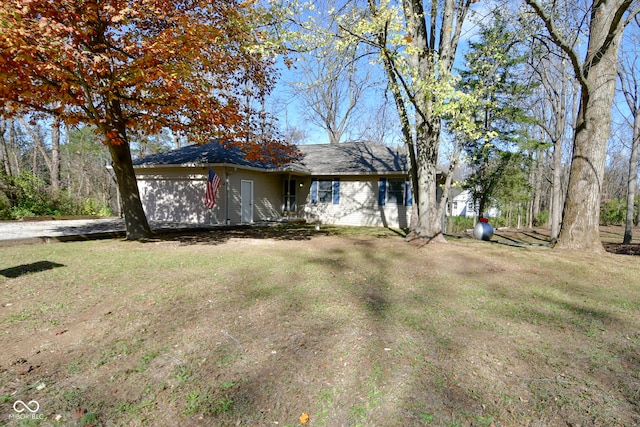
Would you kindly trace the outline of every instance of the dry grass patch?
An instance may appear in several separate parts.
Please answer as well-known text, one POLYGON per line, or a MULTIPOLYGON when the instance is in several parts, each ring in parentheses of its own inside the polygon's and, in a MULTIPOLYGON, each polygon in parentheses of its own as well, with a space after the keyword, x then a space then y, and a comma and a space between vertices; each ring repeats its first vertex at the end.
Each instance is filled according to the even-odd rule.
POLYGON ((13 277, 0 276, 0 370, 1 420, 11 425, 281 425, 300 425, 299 414, 310 413, 309 426, 521 426, 630 426, 640 424, 640 267, 635 257, 558 252, 544 247, 513 247, 463 239, 417 249, 392 232, 376 229, 358 231, 327 229, 319 233, 301 228, 250 232, 180 234, 144 244, 114 240, 0 248, 0 270, 13 269, 13 277), (42 420, 16 420, 12 406, 18 400, 39 402, 42 420), (56 264, 51 268, 19 268, 41 262, 56 264))

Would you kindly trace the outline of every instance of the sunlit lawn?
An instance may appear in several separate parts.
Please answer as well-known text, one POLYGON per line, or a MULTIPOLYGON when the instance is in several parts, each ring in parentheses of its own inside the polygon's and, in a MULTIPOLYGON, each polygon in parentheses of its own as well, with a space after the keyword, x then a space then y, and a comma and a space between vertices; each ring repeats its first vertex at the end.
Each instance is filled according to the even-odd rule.
POLYGON ((300 415, 309 414, 308 425, 327 426, 468 426, 550 426, 565 425, 630 426, 640 424, 640 266, 637 257, 561 252, 538 246, 515 247, 463 239, 419 248, 405 243, 398 233, 380 229, 326 229, 319 233, 307 228, 268 231, 176 235, 147 244, 109 240, 0 248, 0 372, 1 420, 10 425, 301 425, 300 415), (35 419, 18 419, 13 405, 18 400, 40 404, 35 419))

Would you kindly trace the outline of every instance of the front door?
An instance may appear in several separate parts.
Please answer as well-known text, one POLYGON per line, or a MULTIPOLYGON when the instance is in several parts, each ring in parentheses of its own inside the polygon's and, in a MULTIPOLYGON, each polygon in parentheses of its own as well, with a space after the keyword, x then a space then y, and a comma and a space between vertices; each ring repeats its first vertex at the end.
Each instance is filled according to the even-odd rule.
POLYGON ((289 214, 295 214, 297 210, 296 199, 296 192, 297 188, 295 179, 284 179, 284 195, 283 212, 289 214))
POLYGON ((247 180, 241 180, 241 223, 253 223, 253 181, 247 180))

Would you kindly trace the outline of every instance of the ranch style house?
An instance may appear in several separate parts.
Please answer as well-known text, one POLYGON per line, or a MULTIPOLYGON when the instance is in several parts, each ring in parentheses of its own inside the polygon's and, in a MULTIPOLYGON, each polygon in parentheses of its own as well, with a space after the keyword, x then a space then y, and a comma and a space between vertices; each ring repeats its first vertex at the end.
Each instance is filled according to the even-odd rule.
POLYGON ((258 222, 282 221, 295 218, 322 224, 408 228, 411 215, 412 201, 405 153, 380 144, 361 142, 298 145, 301 157, 281 167, 267 161, 251 161, 246 159, 239 149, 214 142, 203 145, 192 145, 166 152, 142 157, 133 161, 143 206, 149 220, 155 220, 208 225, 219 224, 248 224, 258 222), (216 196, 216 204, 212 210, 205 206, 205 193, 210 167, 221 180, 216 196))

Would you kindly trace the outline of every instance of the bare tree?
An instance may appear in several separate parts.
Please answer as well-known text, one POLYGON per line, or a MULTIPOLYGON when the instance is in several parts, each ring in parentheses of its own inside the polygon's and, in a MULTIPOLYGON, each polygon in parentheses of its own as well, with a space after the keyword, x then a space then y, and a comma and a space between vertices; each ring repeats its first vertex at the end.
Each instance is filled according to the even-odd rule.
POLYGON ((402 145, 402 141, 398 139, 400 135, 397 123, 397 114, 394 110, 395 108, 386 95, 386 89, 383 94, 377 90, 373 90, 373 96, 376 101, 364 109, 358 117, 362 117, 354 123, 354 129, 357 133, 357 138, 363 140, 379 142, 394 146, 402 145))
POLYGON ((540 97, 539 101, 541 108, 538 124, 542 129, 551 143, 552 149, 552 158, 551 165, 552 177, 550 215, 551 240, 555 242, 559 236, 562 213, 562 204, 564 197, 562 189, 563 167, 563 145, 568 135, 571 106, 573 102, 573 95, 576 91, 567 66, 568 59, 561 51, 551 48, 545 43, 534 43, 529 63, 538 80, 541 84, 540 97))
POLYGON ((3 170, 7 176, 16 176, 19 172, 19 166, 17 162, 17 157, 15 153, 16 141, 16 134, 14 121, 11 119, 6 119, 0 115, 0 156, 2 156, 3 170))
MULTIPOLYGON (((622 50, 618 74, 620 85, 620 89, 632 116, 633 130, 628 168, 626 200, 626 208, 625 231, 623 239, 623 243, 627 244, 631 242, 633 237, 634 213, 635 199, 638 175, 638 147, 640 141, 640 61, 638 58, 640 51, 638 44, 640 38, 637 32, 631 36, 628 45, 629 49, 622 50)), ((636 15, 635 24, 636 30, 640 29, 640 21, 636 15)))
MULTIPOLYGON (((565 200, 562 225, 556 247, 596 251, 604 251, 599 235, 600 195, 606 156, 606 146, 610 131, 611 115, 618 65, 618 49, 624 28, 640 12, 640 5, 634 0, 587 1, 583 17, 584 27, 574 28, 566 24, 571 21, 565 12, 570 9, 567 2, 544 3, 537 0, 524 0, 542 20, 552 40, 568 57, 581 90, 580 105, 575 129, 573 153, 567 195, 565 200), (576 35, 584 31, 588 39, 586 49, 576 45, 576 35), (559 9, 559 5, 566 6, 564 10, 559 9)), ((573 11, 581 11, 578 6, 573 11)))
POLYGON ((303 77, 302 81, 295 83, 291 85, 295 92, 302 100, 308 109, 307 118, 326 131, 330 144, 338 144, 349 131, 357 112, 368 89, 377 84, 372 78, 369 72, 363 72, 358 65, 358 55, 357 46, 349 46, 345 48, 338 48, 335 43, 329 42, 320 48, 303 55, 301 61, 297 63, 303 77))
POLYGON ((51 190, 54 194, 58 192, 60 188, 60 121, 54 118, 50 126, 50 150, 47 146, 45 139, 45 133, 42 128, 43 122, 28 123, 23 116, 18 119, 23 127, 31 137, 34 147, 41 155, 49 172, 51 190))

